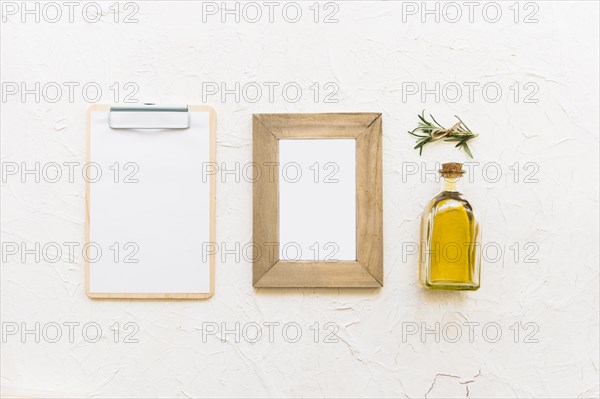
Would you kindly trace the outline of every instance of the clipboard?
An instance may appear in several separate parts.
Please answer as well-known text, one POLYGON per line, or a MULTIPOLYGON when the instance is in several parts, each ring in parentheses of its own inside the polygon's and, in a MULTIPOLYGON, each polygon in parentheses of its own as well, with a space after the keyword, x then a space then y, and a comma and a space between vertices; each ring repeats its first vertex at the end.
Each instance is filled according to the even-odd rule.
POLYGON ((201 105, 167 107, 146 104, 132 107, 95 105, 88 108, 86 142, 85 244, 83 248, 85 268, 85 290, 89 298, 114 298, 206 299, 214 294, 215 244, 216 175, 208 165, 216 165, 216 115, 212 107, 201 105))

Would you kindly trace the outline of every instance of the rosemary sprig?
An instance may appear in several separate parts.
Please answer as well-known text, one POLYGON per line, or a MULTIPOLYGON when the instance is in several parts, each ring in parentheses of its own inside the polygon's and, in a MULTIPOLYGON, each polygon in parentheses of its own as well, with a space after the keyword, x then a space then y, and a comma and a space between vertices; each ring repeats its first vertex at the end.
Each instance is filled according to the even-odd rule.
POLYGON ((473 133, 461 119, 457 115, 458 122, 451 127, 447 129, 437 122, 433 115, 430 115, 432 121, 428 121, 425 116, 425 111, 423 110, 422 114, 418 115, 419 121, 418 126, 408 133, 418 138, 414 149, 418 149, 421 156, 424 146, 429 143, 440 140, 451 142, 456 142, 455 148, 462 148, 472 159, 473 156, 467 142, 472 139, 478 136, 478 134, 473 133))

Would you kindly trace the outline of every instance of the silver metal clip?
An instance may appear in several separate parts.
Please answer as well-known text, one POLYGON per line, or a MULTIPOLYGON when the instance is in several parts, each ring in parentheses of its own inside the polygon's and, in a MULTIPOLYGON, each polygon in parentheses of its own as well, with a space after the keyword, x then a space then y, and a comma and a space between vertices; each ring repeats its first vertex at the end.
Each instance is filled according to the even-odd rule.
POLYGON ((141 106, 112 106, 109 112, 108 121, 110 128, 115 129, 187 129, 190 125, 190 112, 188 106, 159 106, 152 103, 146 103, 141 106))

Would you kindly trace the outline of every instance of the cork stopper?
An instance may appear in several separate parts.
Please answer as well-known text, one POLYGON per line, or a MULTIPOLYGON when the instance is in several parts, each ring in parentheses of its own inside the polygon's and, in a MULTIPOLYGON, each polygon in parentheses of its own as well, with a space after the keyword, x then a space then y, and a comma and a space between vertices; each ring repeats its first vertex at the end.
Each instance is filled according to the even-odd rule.
POLYGON ((465 173, 462 169, 462 163, 446 163, 442 164, 442 169, 438 172, 444 177, 459 177, 463 175, 465 173))

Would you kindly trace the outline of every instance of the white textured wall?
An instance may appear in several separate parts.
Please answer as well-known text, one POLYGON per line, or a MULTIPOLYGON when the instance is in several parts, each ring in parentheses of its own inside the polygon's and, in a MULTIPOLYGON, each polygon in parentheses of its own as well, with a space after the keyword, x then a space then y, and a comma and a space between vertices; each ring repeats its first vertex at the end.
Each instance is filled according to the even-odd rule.
MULTIPOLYGON (((307 112, 376 111, 383 112, 385 287, 378 290, 281 289, 255 291, 251 286, 251 263, 231 257, 217 263, 215 296, 207 301, 92 301, 85 296, 81 253, 71 263, 66 255, 56 263, 4 253, 1 275, 1 316, 4 329, 46 327, 46 336, 4 334, 1 377, 3 394, 39 396, 150 397, 240 396, 551 397, 599 397, 598 200, 598 2, 521 3, 517 24, 512 3, 499 3, 503 13, 497 24, 483 19, 481 2, 469 22, 465 4, 458 23, 406 14, 422 3, 338 2, 337 23, 314 23, 310 3, 303 3, 303 18, 296 24, 285 21, 276 7, 274 22, 222 21, 215 15, 203 22, 201 2, 138 2, 137 24, 114 23, 111 2, 101 2, 105 13, 97 24, 84 21, 79 4, 71 24, 66 14, 58 24, 9 14, 1 26, 2 81, 43 85, 49 82, 96 82, 104 92, 100 102, 113 103, 111 84, 133 82, 140 88, 134 99, 164 103, 200 103, 206 82, 248 83, 297 82, 304 92, 297 103, 288 102, 277 89, 272 103, 265 97, 256 103, 208 97, 218 114, 218 160, 231 167, 251 161, 251 115, 255 112, 307 112), (416 282, 417 257, 406 252, 417 239, 420 210, 439 189, 431 176, 425 181, 402 168, 435 168, 435 161, 467 158, 449 146, 431 146, 420 159, 406 130, 416 124, 416 114, 426 108, 448 124, 457 113, 481 136, 471 146, 480 165, 463 188, 482 219, 484 241, 491 249, 483 266, 481 291, 470 293, 433 293, 423 291, 416 282), (233 329, 236 323, 278 323, 272 344, 265 335, 256 344, 232 335, 201 337, 208 322, 233 329), (428 86, 479 83, 470 102, 467 89, 454 104, 452 91, 438 100, 405 93, 411 82, 428 86), (54 336, 52 325, 97 322, 104 332, 98 343, 86 342, 78 326, 71 341, 66 326, 58 343, 47 342, 54 336), (138 323, 137 343, 114 342, 111 324, 138 323), (314 100, 312 83, 339 85, 338 104, 314 100), (304 332, 298 343, 289 343, 282 336, 282 324, 296 322, 304 332), (325 322, 338 326, 335 342, 325 343, 325 322), (426 336, 402 334, 415 326, 435 330, 426 336), (492 88, 485 98, 480 87, 500 86, 503 95, 495 102, 492 88), (319 343, 314 343, 312 325, 320 323, 319 343), (537 9, 535 23, 523 23, 524 17, 537 9), (494 183, 496 165, 501 165, 502 177, 494 183), (470 340, 468 323, 478 323, 470 340), (452 343, 458 325, 462 338, 452 343), (524 255, 538 248, 536 254, 528 261, 524 255), (493 343, 498 325, 503 335, 493 343), (515 87, 520 87, 520 98, 515 102, 515 87), (522 325, 515 340, 515 322, 522 325), (493 249, 504 250, 497 260, 493 249), (523 96, 537 90, 528 101, 523 96)), ((54 104, 50 91, 37 102, 32 95, 3 97, 1 114, 3 170, 15 163, 84 162, 86 101, 78 87, 71 102, 66 93, 54 104)), ((6 176, 2 184, 2 242, 27 245, 83 241, 85 183, 76 167, 77 179, 36 183, 31 176, 6 176)), ((230 246, 251 242, 251 184, 228 175, 217 187, 217 240, 230 246)), ((320 18, 335 9, 322 6, 320 18)))

